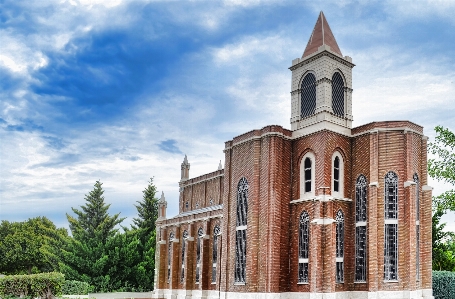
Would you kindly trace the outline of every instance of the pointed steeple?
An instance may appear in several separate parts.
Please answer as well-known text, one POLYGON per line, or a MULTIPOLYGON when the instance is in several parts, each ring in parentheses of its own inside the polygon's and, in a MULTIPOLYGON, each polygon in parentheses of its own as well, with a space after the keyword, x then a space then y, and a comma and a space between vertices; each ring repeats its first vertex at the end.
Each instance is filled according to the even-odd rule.
POLYGON ((166 219, 166 214, 167 202, 164 195, 164 192, 162 192, 161 197, 158 201, 157 206, 158 204, 158 217, 157 221, 159 221, 165 219, 166 219))
POLYGON ((185 155, 183 162, 181 165, 181 181, 184 181, 189 179, 190 162, 189 164, 188 162, 187 155, 185 155))
POLYGON ((303 54, 302 59, 307 56, 318 51, 319 47, 324 45, 329 46, 331 51, 341 56, 343 56, 339 48, 335 38, 325 17, 322 11, 321 11, 307 45, 303 54))

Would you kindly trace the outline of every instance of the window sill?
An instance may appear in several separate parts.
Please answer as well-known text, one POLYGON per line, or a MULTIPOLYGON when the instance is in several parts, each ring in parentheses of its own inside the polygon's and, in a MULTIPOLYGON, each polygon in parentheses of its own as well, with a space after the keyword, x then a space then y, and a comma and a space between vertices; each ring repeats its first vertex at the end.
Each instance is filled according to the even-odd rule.
POLYGON ((211 285, 216 285, 216 282, 211 282, 211 285))
POLYGON ((365 284, 368 282, 366 281, 354 281, 354 284, 365 284))
POLYGON ((309 285, 309 283, 307 282, 298 282, 297 285, 309 285))
POLYGON ((242 286, 247 284, 244 282, 235 282, 234 285, 237 286, 242 286))
POLYGON ((387 283, 399 283, 399 280, 385 280, 382 282, 387 283))

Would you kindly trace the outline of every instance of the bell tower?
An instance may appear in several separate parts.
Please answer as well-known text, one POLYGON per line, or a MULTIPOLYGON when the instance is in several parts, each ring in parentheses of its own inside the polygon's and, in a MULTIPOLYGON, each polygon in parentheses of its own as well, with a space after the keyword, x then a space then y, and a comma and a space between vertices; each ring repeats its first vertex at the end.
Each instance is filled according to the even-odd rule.
POLYGON ((294 59, 290 68, 292 72, 291 95, 291 127, 294 137, 310 134, 322 130, 330 130, 347 136, 351 136, 352 120, 352 69, 354 65, 350 56, 343 56, 323 12, 321 11, 302 57, 294 59))

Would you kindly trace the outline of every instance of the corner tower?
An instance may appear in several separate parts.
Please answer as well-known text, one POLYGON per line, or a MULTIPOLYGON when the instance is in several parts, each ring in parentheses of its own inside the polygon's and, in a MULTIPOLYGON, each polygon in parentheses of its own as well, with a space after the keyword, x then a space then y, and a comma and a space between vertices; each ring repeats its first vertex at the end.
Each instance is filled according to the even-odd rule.
POLYGON ((290 68, 292 72, 291 101, 291 128, 293 132, 293 137, 310 134, 325 129, 349 136, 351 135, 352 121, 352 70, 354 66, 351 57, 342 55, 335 38, 324 15, 321 11, 302 57, 294 59, 290 68))

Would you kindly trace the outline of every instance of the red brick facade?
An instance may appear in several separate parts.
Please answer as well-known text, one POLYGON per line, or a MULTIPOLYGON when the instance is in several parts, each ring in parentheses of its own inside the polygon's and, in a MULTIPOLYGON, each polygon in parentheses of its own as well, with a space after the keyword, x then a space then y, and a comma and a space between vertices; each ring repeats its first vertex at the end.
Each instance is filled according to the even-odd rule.
MULTIPOLYGON (((156 256, 157 260, 155 298, 242 298, 248 293, 255 298, 311 298, 323 298, 324 293, 333 298, 431 298, 431 188, 427 186, 427 142, 422 127, 408 121, 373 122, 356 128, 350 128, 349 117, 341 118, 335 123, 317 115, 334 117, 331 108, 318 108, 326 99, 321 91, 327 80, 319 79, 317 102, 314 119, 324 119, 320 122, 297 118, 296 129, 291 131, 278 126, 269 126, 243 134, 225 143, 225 168, 196 178, 189 179, 189 165, 185 157, 180 184, 179 215, 169 219, 161 218, 157 222, 159 234, 156 256), (308 280, 299 282, 299 220, 303 211, 309 214, 309 259, 300 259, 308 264, 308 280), (356 228, 359 224, 366 226, 366 280, 356 280, 356 228), (390 220, 385 218, 386 194, 386 176, 392 170, 397 176, 397 218, 390 220), (366 220, 363 224, 356 219, 356 181, 360 174, 366 177, 366 220), (246 230, 245 281, 235 281, 236 261, 239 254, 236 236, 239 230, 246 230), (248 183, 247 200, 247 225, 240 228, 236 220, 239 214, 237 207, 239 182, 244 177, 248 183), (385 243, 397 250, 397 263, 394 272, 396 279, 385 279, 385 243), (337 259, 337 230, 336 213, 342 211, 344 218, 344 256, 337 259), (310 179, 313 189, 305 194, 302 163, 306 157, 311 157, 313 171, 310 179), (391 222, 397 225, 396 241, 386 243, 385 226, 391 222), (337 154, 341 161, 339 191, 335 193, 334 158, 337 154), (218 239, 216 267, 213 262, 215 225, 221 229, 218 239), (336 262, 342 260, 343 266, 342 282, 337 280, 336 262), (196 282, 198 243, 200 280, 196 282), (420 228, 419 245, 417 250, 417 224, 420 228), (417 219, 417 195, 420 208, 420 219, 417 219), (419 179, 418 185, 413 181, 416 174, 419 179), (185 242, 185 255, 181 254, 185 242), (182 237, 185 230, 188 237, 182 237)), ((300 68, 312 68, 311 62, 321 63, 317 68, 324 69, 332 67, 341 72, 338 68, 327 63, 329 55, 338 55, 335 64, 341 61, 352 68, 353 64, 325 46, 315 54, 292 68, 293 75, 304 76, 308 71, 300 68)), ((346 78, 345 97, 349 100, 350 84, 346 78)), ((351 77, 345 70, 344 78, 351 77)), ((346 112, 350 102, 346 101, 346 112)))

